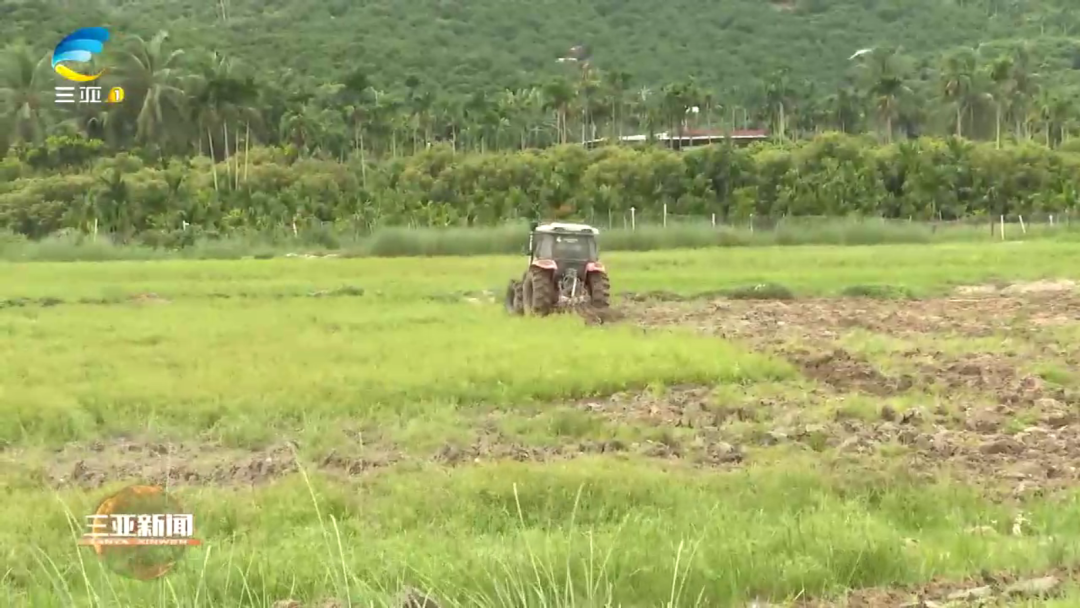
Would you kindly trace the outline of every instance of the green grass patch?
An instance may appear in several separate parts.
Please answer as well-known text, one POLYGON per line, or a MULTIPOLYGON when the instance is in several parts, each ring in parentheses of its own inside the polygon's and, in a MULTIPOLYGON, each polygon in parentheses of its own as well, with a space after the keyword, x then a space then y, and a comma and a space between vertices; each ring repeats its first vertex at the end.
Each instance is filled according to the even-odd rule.
POLYGON ((723 295, 732 299, 755 300, 790 300, 795 298, 795 294, 791 290, 784 286, 773 283, 765 283, 756 285, 734 288, 721 292, 723 295))
POLYGON ((847 287, 841 290, 840 295, 847 297, 860 297, 886 299, 910 299, 915 297, 914 293, 910 288, 888 285, 855 285, 847 287))
POLYGON ((1064 363, 1054 362, 1041 362, 1033 366, 1034 372, 1045 381, 1053 385, 1069 388, 1075 388, 1080 387, 1080 378, 1074 370, 1070 369, 1068 365, 1064 363))
MULTIPOLYGON (((777 285, 798 295, 839 295, 852 286, 885 285, 920 297, 940 293, 960 284, 979 284, 1002 278, 1015 281, 1055 278, 1080 278, 1080 270, 1068 260, 1080 255, 1080 244, 1043 241, 1021 244, 852 247, 767 248, 626 253, 615 252, 604 257, 616 292, 668 292, 682 296, 735 290, 758 285, 777 285)), ((121 262, 106 264, 0 264, 0 300, 54 298, 67 303, 84 299, 112 301, 136 294, 154 293, 166 298, 259 297, 305 297, 322 291, 383 300, 412 300, 424 297, 456 297, 467 292, 501 294, 510 278, 521 274, 527 264, 524 256, 459 257, 380 259, 286 259, 189 262, 174 260, 153 263, 121 262)))
POLYGON ((1038 356, 1035 345, 1023 339, 1005 335, 969 336, 938 334, 911 334, 902 338, 859 328, 854 328, 844 333, 836 342, 838 346, 850 352, 862 355, 882 371, 892 374, 913 373, 922 373, 925 364, 938 365, 943 364, 945 358, 962 358, 975 355, 987 354, 1004 356, 1017 355, 1038 356))
POLYGON ((493 305, 416 303, 396 306, 346 299, 288 301, 188 301, 142 307, 78 306, 11 312, 0 316, 0 385, 6 408, 0 442, 56 442, 135 432, 211 435, 242 446, 266 442, 285 430, 299 428, 311 439, 333 433, 341 420, 389 422, 427 417, 477 404, 511 406, 528 402, 568 400, 660 383, 745 383, 791 376, 788 365, 685 331, 643 333, 630 327, 587 328, 574 316, 539 319, 508 317, 493 305))
POLYGON ((311 490, 298 477, 258 490, 185 490, 177 495, 197 515, 198 533, 207 545, 190 549, 184 564, 161 585, 122 580, 104 571, 84 549, 80 565, 65 508, 78 515, 93 507, 90 495, 9 494, 2 516, 25 525, 4 527, 0 541, 10 549, 0 560, 9 592, 21 603, 52 607, 87 602, 91 593, 101 594, 108 605, 265 606, 278 599, 347 598, 357 605, 386 599, 403 581, 432 591, 450 605, 500 606, 524 591, 514 605, 551 606, 656 605, 725 605, 759 596, 783 600, 800 594, 833 595, 853 587, 914 583, 936 576, 960 577, 986 570, 1037 571, 1076 559, 1080 514, 1075 496, 1045 499, 1017 506, 995 505, 982 500, 974 487, 916 485, 896 475, 853 470, 824 473, 805 460, 723 474, 693 472, 592 457, 561 465, 495 464, 451 471, 424 470, 374 478, 354 488, 316 479, 311 490), (1008 536, 1009 525, 1021 509, 1031 523, 1028 535, 1008 536), (966 531, 977 526, 992 526, 999 534, 975 535, 966 531), (62 566, 53 570, 41 555, 62 566), (168 589, 183 595, 178 604, 168 589))

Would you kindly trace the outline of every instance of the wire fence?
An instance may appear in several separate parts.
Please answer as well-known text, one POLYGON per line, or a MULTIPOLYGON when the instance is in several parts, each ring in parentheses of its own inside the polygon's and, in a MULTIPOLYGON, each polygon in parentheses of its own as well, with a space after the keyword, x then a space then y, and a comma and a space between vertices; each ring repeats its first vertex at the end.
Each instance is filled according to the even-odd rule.
MULTIPOLYGON (((849 241, 857 238, 849 233, 880 233, 885 240, 900 238, 904 234, 944 233, 945 238, 984 239, 992 238, 1002 240, 1068 232, 1080 232, 1080 212, 1019 214, 985 215, 954 219, 905 219, 859 216, 800 216, 724 218, 718 214, 702 215, 670 214, 662 210, 641 215, 636 211, 588 215, 564 220, 584 222, 608 232, 655 234, 660 238, 673 239, 680 233, 695 233, 698 240, 715 238, 715 233, 740 233, 756 241, 774 239, 786 242, 825 237, 833 233, 834 240, 849 241)), ((293 222, 261 230, 240 230, 245 233, 262 232, 288 238, 309 238, 328 235, 351 238, 364 238, 389 230, 394 231, 451 232, 463 238, 467 233, 491 235, 497 233, 520 234, 525 223, 521 220, 494 226, 488 225, 464 226, 459 224, 443 225, 420 223, 403 224, 374 222, 353 218, 332 222, 298 216, 293 222)))
POLYGON ((715 213, 709 216, 669 214, 665 208, 661 213, 639 214, 634 210, 624 213, 593 216, 586 221, 599 228, 627 230, 711 226, 719 229, 730 228, 766 232, 780 229, 821 228, 845 224, 896 226, 916 225, 929 228, 933 231, 955 229, 984 229, 988 234, 1006 238, 1011 234, 1026 234, 1030 231, 1050 229, 1059 230, 1080 230, 1080 212, 1050 213, 985 215, 954 219, 917 219, 913 217, 906 219, 859 216, 753 216, 737 219, 724 218, 715 213))

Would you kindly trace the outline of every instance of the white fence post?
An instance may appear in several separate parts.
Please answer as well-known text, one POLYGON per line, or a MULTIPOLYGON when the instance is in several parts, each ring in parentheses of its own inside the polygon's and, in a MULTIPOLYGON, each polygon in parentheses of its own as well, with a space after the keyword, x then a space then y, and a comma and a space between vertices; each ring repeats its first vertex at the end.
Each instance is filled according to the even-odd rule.
POLYGON ((1004 241, 1005 239, 1005 227, 1004 214, 1000 215, 1000 224, 1001 240, 1004 241))
POLYGON ((1022 215, 1018 215, 1019 221, 1022 231, 1023 234, 1026 234, 1026 227, 1023 220, 1022 215))
POLYGON ((716 224, 716 215, 714 212, 711 216, 711 223, 714 228, 715 228, 716 224))
POLYGON ((667 224, 668 206, 665 202, 663 208, 663 227, 665 227, 666 229, 667 224))
POLYGON ((631 207, 631 229, 632 231, 636 230, 636 209, 635 207, 631 207))

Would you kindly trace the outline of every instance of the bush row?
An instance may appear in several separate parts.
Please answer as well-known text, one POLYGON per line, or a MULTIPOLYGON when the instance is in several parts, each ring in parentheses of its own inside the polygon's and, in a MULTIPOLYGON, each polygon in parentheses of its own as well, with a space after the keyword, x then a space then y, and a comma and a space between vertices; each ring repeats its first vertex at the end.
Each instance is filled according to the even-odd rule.
MULTIPOLYGON (((665 208, 671 215, 715 217, 722 223, 800 216, 867 217, 937 220, 1001 215, 1066 214, 1075 211, 1080 180, 1080 155, 1031 144, 1001 148, 957 139, 919 139, 888 145, 839 134, 826 134, 809 141, 785 145, 759 144, 744 149, 720 145, 678 152, 665 149, 612 147, 589 151, 574 145, 545 150, 467 155, 442 147, 380 163, 301 158, 288 149, 260 148, 213 165, 208 159, 148 162, 133 154, 91 161, 63 173, 45 173, 12 156, 0 163, 0 228, 35 239, 61 232, 109 234, 118 242, 139 241, 146 245, 177 247, 203 239, 246 233, 287 235, 317 224, 332 234, 369 235, 378 228, 496 226, 524 218, 584 220, 603 226, 623 226, 631 209, 641 223, 658 218, 665 208)), ((63 147, 80 145, 78 141, 52 139, 43 153, 79 158, 63 147)))

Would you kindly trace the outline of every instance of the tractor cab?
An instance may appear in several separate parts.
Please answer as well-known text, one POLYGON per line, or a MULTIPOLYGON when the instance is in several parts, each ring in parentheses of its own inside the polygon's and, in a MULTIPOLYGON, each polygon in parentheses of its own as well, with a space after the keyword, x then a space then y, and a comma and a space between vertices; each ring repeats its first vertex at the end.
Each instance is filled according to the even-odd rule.
POLYGON ((597 240, 599 230, 588 225, 564 223, 551 223, 540 225, 534 224, 531 236, 530 256, 532 260, 553 260, 559 269, 568 268, 580 268, 579 272, 583 274, 584 266, 590 262, 597 262, 599 255, 597 240))

